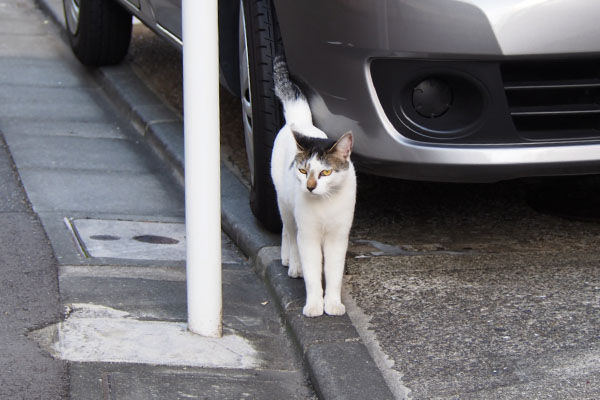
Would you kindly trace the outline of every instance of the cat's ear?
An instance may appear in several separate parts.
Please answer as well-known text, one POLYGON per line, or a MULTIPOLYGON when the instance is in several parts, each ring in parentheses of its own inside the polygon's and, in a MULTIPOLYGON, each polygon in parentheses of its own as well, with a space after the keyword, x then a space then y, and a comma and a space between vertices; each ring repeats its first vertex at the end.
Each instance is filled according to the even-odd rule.
POLYGON ((299 143, 301 142, 304 135, 292 129, 293 130, 291 130, 295 140, 297 146, 298 152, 305 152, 305 148, 299 143))
POLYGON ((347 132, 330 148, 328 152, 332 154, 336 154, 340 157, 344 159, 348 159, 352 151, 353 143, 353 136, 351 132, 347 132))

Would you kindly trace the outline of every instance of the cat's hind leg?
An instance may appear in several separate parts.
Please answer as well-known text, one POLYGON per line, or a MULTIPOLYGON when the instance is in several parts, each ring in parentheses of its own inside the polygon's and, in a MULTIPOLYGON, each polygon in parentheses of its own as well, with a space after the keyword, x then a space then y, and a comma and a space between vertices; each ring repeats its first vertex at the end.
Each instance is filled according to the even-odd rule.
POLYGON ((281 255, 282 265, 285 266, 289 266, 289 235, 285 226, 284 224, 282 231, 281 248, 281 255))
POLYGON ((302 271, 300 259, 298 251, 297 240, 297 228, 293 213, 280 206, 280 212, 283 222, 282 237, 281 252, 282 264, 288 267, 288 275, 293 278, 302 277, 302 271))
MULTIPOLYGON (((303 278, 303 271, 298 245, 296 240, 292 238, 292 236, 290 233, 289 250, 289 255, 288 276, 295 278, 303 278)), ((293 236, 295 237, 295 233, 293 236)))
POLYGON ((341 301, 341 293, 345 259, 348 242, 348 235, 341 233, 328 233, 325 238, 323 248, 325 263, 324 267, 325 283, 324 312, 329 315, 343 315, 345 312, 345 307, 341 301))

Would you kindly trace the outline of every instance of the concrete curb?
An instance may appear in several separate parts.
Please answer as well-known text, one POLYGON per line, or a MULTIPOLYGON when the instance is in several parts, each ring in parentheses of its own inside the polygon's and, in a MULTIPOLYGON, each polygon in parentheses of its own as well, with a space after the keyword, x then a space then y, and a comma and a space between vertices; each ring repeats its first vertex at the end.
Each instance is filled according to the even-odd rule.
MULTIPOLYGON (((248 190, 226 167, 221 166, 222 208, 222 228, 252 261, 255 271, 263 280, 276 301, 287 329, 301 352, 320 399, 361 399, 372 398, 381 400, 395 398, 348 316, 334 317, 305 318, 301 312, 305 294, 302 280, 290 279, 279 259, 279 237, 263 229, 251 213, 248 201, 248 190)), ((146 139, 154 150, 171 168, 179 182, 183 184, 184 156, 183 123, 180 116, 167 106, 139 79, 128 65, 98 68, 94 73, 97 82, 122 115, 133 123, 140 135, 146 139)), ((64 27, 61 0, 36 0, 40 6, 58 25, 64 27)))
POLYGON ((323 316, 316 318, 306 318, 302 314, 305 296, 304 284, 302 280, 289 278, 286 270, 280 262, 279 247, 262 247, 254 261, 255 271, 261 276, 276 300, 285 324, 292 338, 302 352, 304 360, 308 368, 314 387, 321 399, 390 399, 394 398, 383 377, 347 314, 340 317, 323 316))

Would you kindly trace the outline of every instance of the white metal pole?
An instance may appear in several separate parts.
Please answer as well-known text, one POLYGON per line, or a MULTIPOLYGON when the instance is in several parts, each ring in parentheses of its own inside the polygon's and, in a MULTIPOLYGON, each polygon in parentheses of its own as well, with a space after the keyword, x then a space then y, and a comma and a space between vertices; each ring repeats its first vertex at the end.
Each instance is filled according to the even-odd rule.
POLYGON ((188 327, 190 331, 205 336, 218 337, 222 335, 221 235, 220 208, 219 80, 218 49, 218 17, 217 0, 182 0, 184 97, 185 194, 186 209, 187 259, 186 263, 187 279, 188 327))

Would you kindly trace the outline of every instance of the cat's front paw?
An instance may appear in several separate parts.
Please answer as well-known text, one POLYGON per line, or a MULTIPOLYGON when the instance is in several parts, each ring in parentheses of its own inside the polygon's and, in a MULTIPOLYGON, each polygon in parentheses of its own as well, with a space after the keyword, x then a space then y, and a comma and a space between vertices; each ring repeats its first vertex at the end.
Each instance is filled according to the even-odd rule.
POLYGON ((330 300, 328 301, 326 297, 325 301, 324 310, 326 314, 334 316, 339 316, 344 315, 346 311, 344 306, 340 301, 336 300, 330 300))
POLYGON ((303 314, 307 317, 317 317, 323 315, 323 301, 321 298, 321 301, 307 302, 303 309, 303 314))

